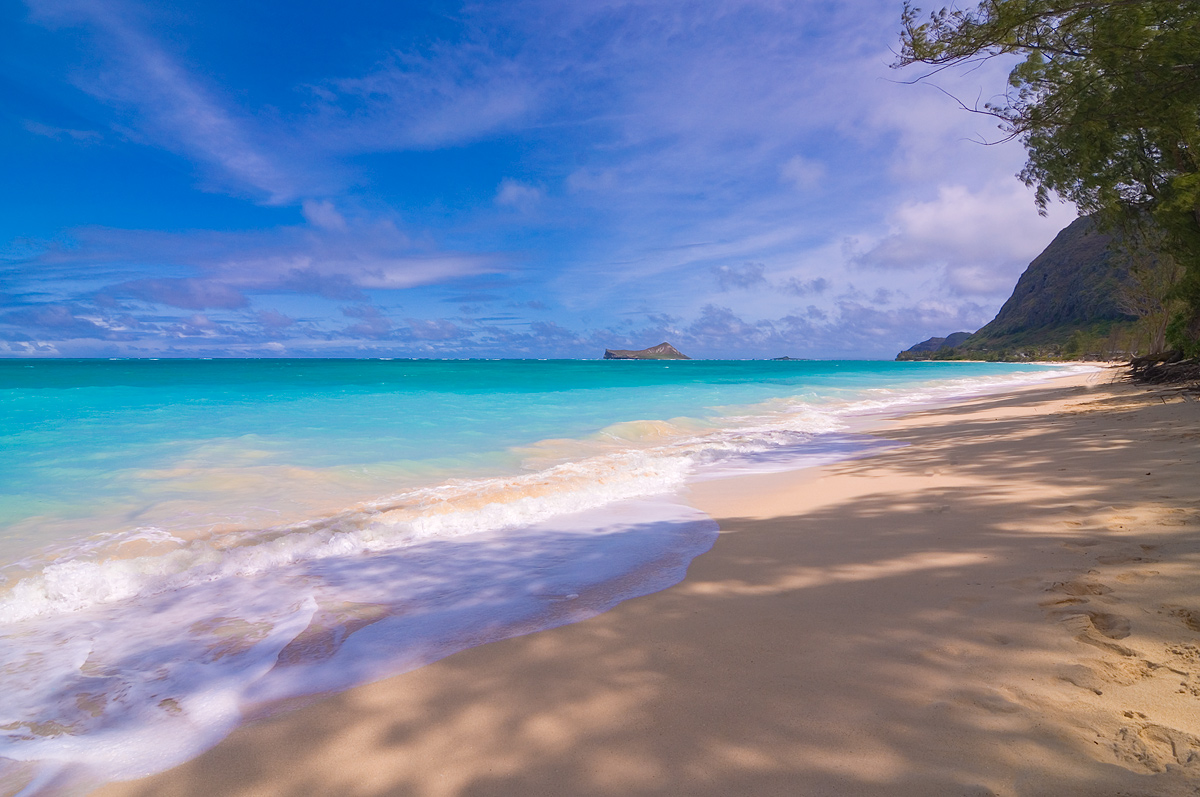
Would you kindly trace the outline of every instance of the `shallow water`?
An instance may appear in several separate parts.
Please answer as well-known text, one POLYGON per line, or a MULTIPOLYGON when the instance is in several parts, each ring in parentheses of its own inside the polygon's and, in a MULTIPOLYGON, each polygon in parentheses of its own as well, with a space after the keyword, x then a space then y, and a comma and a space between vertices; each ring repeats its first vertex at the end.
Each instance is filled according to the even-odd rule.
POLYGON ((179 763, 221 739, 249 707, 288 697, 336 689, 404 671, 476 644, 592 616, 623 600, 674 584, 716 537, 714 522, 674 498, 687 482, 737 473, 787 469, 863 453, 878 442, 854 433, 855 424, 871 414, 1057 377, 1061 367, 968 363, 692 361, 8 361, 0 363, 0 621, 0 782, 20 786, 135 777, 179 763))

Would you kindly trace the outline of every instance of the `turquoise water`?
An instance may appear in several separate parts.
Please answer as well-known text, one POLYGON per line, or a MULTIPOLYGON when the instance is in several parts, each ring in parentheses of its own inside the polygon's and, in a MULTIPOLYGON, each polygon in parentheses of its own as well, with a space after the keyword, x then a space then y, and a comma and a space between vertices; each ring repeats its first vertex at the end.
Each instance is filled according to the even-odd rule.
POLYGON ((1012 365, 950 363, 693 361, 667 362, 562 361, 198 360, 118 361, 70 360, 0 361, 0 431, 6 454, 0 461, 0 556, 11 557, 77 534, 109 531, 148 521, 173 524, 172 511, 204 516, 211 502, 228 515, 281 510, 259 506, 263 488, 285 502, 288 481, 299 487, 307 480, 305 508, 330 511, 332 501, 369 498, 372 492, 459 476, 510 473, 521 470, 522 447, 549 438, 581 438, 623 421, 685 417, 711 420, 723 407, 752 405, 776 398, 828 401, 870 389, 902 389, 940 378, 996 376, 1014 372, 1012 365))
POLYGON ((0 782, 94 782, 146 774, 185 760, 226 735, 247 708, 284 697, 341 688, 422 665, 469 645, 592 616, 622 600, 674 584, 715 538, 715 524, 679 499, 686 485, 725 474, 785 468, 863 450, 870 442, 852 433, 863 417, 1042 380, 1064 373, 1060 367, 1009 364, 769 361, 1 360, 0 370, 0 665, 0 782))

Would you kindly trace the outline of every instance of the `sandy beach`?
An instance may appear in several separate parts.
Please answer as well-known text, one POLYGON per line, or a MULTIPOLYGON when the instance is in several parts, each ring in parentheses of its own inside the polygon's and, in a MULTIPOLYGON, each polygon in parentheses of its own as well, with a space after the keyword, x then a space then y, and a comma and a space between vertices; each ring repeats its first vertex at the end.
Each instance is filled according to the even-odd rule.
POLYGON ((1200 793, 1200 404, 1179 392, 1110 383, 1110 371, 913 413, 881 424, 875 434, 903 445, 869 457, 798 472, 740 477, 696 486, 690 501, 719 520, 722 532, 713 550, 694 561, 684 582, 583 622, 466 650, 426 667, 247 723, 206 755, 146 780, 107 785, 96 795, 410 795, 417 797, 488 795, 1191 795, 1200 793))

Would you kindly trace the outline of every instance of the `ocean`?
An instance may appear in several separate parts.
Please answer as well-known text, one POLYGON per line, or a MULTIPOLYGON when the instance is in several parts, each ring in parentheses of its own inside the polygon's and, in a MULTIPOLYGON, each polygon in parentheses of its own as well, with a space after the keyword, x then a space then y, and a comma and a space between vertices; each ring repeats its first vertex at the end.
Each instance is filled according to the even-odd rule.
POLYGON ((0 794, 141 776, 173 766, 216 744, 250 711, 411 670, 467 647, 587 618, 627 599, 671 586, 716 539, 716 523, 687 504, 684 493, 704 479, 804 466, 859 455, 887 445, 861 432, 880 415, 1058 377, 1072 367, 951 362, 715 361, 163 360, 0 360, 0 794))

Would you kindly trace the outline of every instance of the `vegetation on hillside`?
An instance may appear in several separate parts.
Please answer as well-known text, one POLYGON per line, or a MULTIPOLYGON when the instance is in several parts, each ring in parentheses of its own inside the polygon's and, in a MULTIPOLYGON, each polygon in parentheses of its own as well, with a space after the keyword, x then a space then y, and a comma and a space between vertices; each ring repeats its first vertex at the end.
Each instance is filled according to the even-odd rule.
POLYGON ((1162 258, 1117 236, 1100 232, 1092 219, 1084 217, 1067 226, 1028 267, 994 320, 973 334, 947 339, 933 338, 902 353, 898 359, 989 359, 993 360, 1068 359, 1121 359, 1163 353, 1166 323, 1179 304, 1169 294, 1179 269, 1172 258, 1162 258))
POLYGON ((1024 143, 1029 158, 1019 177, 1037 190, 1037 201, 1043 209, 1052 194, 1074 203, 1130 251, 1144 253, 1131 258, 1128 279, 1112 287, 1113 297, 1153 335, 1188 356, 1200 356, 1200 3, 1195 0, 985 0, 974 9, 945 8, 927 15, 907 2, 903 13, 902 50, 896 66, 923 64, 939 69, 1009 54, 1025 57, 1012 71, 1002 100, 971 109, 998 118, 1003 131, 1024 143), (1150 309, 1140 300, 1157 297, 1150 309))

